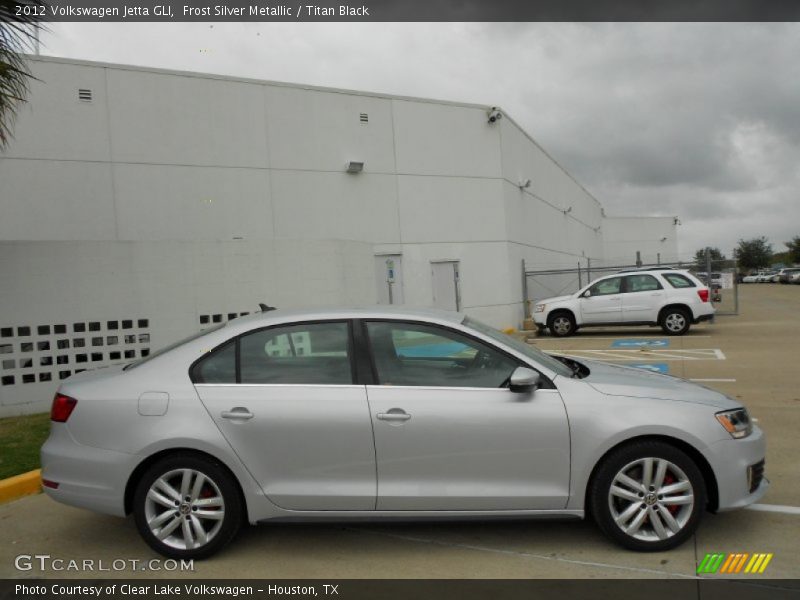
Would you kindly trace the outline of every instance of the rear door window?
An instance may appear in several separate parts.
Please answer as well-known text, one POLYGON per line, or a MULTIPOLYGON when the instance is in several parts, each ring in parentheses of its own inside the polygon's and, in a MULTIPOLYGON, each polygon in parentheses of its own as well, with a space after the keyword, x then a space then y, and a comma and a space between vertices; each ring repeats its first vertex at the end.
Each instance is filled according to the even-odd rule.
POLYGON ((664 273, 663 276, 667 281, 673 288, 691 288, 697 286, 689 278, 684 275, 677 273, 664 273))

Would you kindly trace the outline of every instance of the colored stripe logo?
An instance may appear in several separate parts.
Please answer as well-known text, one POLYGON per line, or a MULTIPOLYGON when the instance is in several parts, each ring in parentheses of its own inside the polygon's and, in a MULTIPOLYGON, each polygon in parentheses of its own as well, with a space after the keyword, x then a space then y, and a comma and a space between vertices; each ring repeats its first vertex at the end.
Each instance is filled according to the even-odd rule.
POLYGON ((773 553, 707 553, 697 568, 697 574, 763 574, 769 563, 773 557, 773 553))

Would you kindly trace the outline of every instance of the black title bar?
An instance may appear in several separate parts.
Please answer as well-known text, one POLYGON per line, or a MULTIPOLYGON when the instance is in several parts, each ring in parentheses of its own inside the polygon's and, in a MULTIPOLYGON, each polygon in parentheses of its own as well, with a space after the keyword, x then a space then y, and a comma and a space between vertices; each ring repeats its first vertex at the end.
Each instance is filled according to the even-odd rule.
POLYGON ((42 21, 61 22, 217 22, 324 21, 377 22, 438 22, 461 21, 473 22, 536 21, 624 21, 719 22, 800 21, 800 3, 796 0, 206 0, 17 0, 13 17, 32 16, 42 21))

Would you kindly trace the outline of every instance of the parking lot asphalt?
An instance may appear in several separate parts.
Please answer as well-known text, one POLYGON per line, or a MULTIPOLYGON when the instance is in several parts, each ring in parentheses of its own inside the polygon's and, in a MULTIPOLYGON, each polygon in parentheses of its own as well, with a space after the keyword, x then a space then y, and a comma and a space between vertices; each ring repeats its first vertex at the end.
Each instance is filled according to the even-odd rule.
POLYGON ((632 350, 617 355, 616 361, 633 356, 628 363, 666 365, 670 374, 692 379, 742 400, 768 435, 767 475, 773 486, 759 504, 767 510, 748 510, 705 517, 695 537, 679 548, 665 553, 632 553, 607 542, 591 522, 506 521, 502 522, 371 524, 268 524, 244 529, 232 545, 210 560, 196 562, 191 572, 125 568, 113 571, 112 560, 145 561, 158 557, 140 540, 132 520, 103 516, 61 505, 40 494, 0 506, 0 577, 63 577, 354 578, 637 578, 692 577, 706 553, 771 553, 775 555, 761 578, 799 578, 800 508, 800 488, 797 463, 800 447, 800 390, 796 366, 800 344, 800 286, 757 284, 740 287, 741 315, 716 318, 714 323, 695 326, 687 336, 668 339, 668 345, 637 345, 631 341, 666 339, 657 328, 591 329, 565 340, 542 336, 532 343, 544 350, 582 355, 619 349, 632 350), (53 559, 93 561, 96 570, 102 559, 106 571, 40 569, 35 563, 30 570, 17 570, 14 559, 20 555, 48 555, 53 559))

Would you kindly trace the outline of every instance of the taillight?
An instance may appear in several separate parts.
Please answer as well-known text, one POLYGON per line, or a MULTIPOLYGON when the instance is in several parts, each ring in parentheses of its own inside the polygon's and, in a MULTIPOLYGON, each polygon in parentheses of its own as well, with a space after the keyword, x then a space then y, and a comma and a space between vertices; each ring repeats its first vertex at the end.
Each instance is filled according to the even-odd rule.
POLYGON ((709 298, 709 291, 706 287, 697 291, 698 295, 702 302, 708 302, 709 298))
POLYGON ((57 393, 54 398, 51 409, 51 420, 55 422, 66 422, 77 404, 77 400, 62 394, 57 393))

